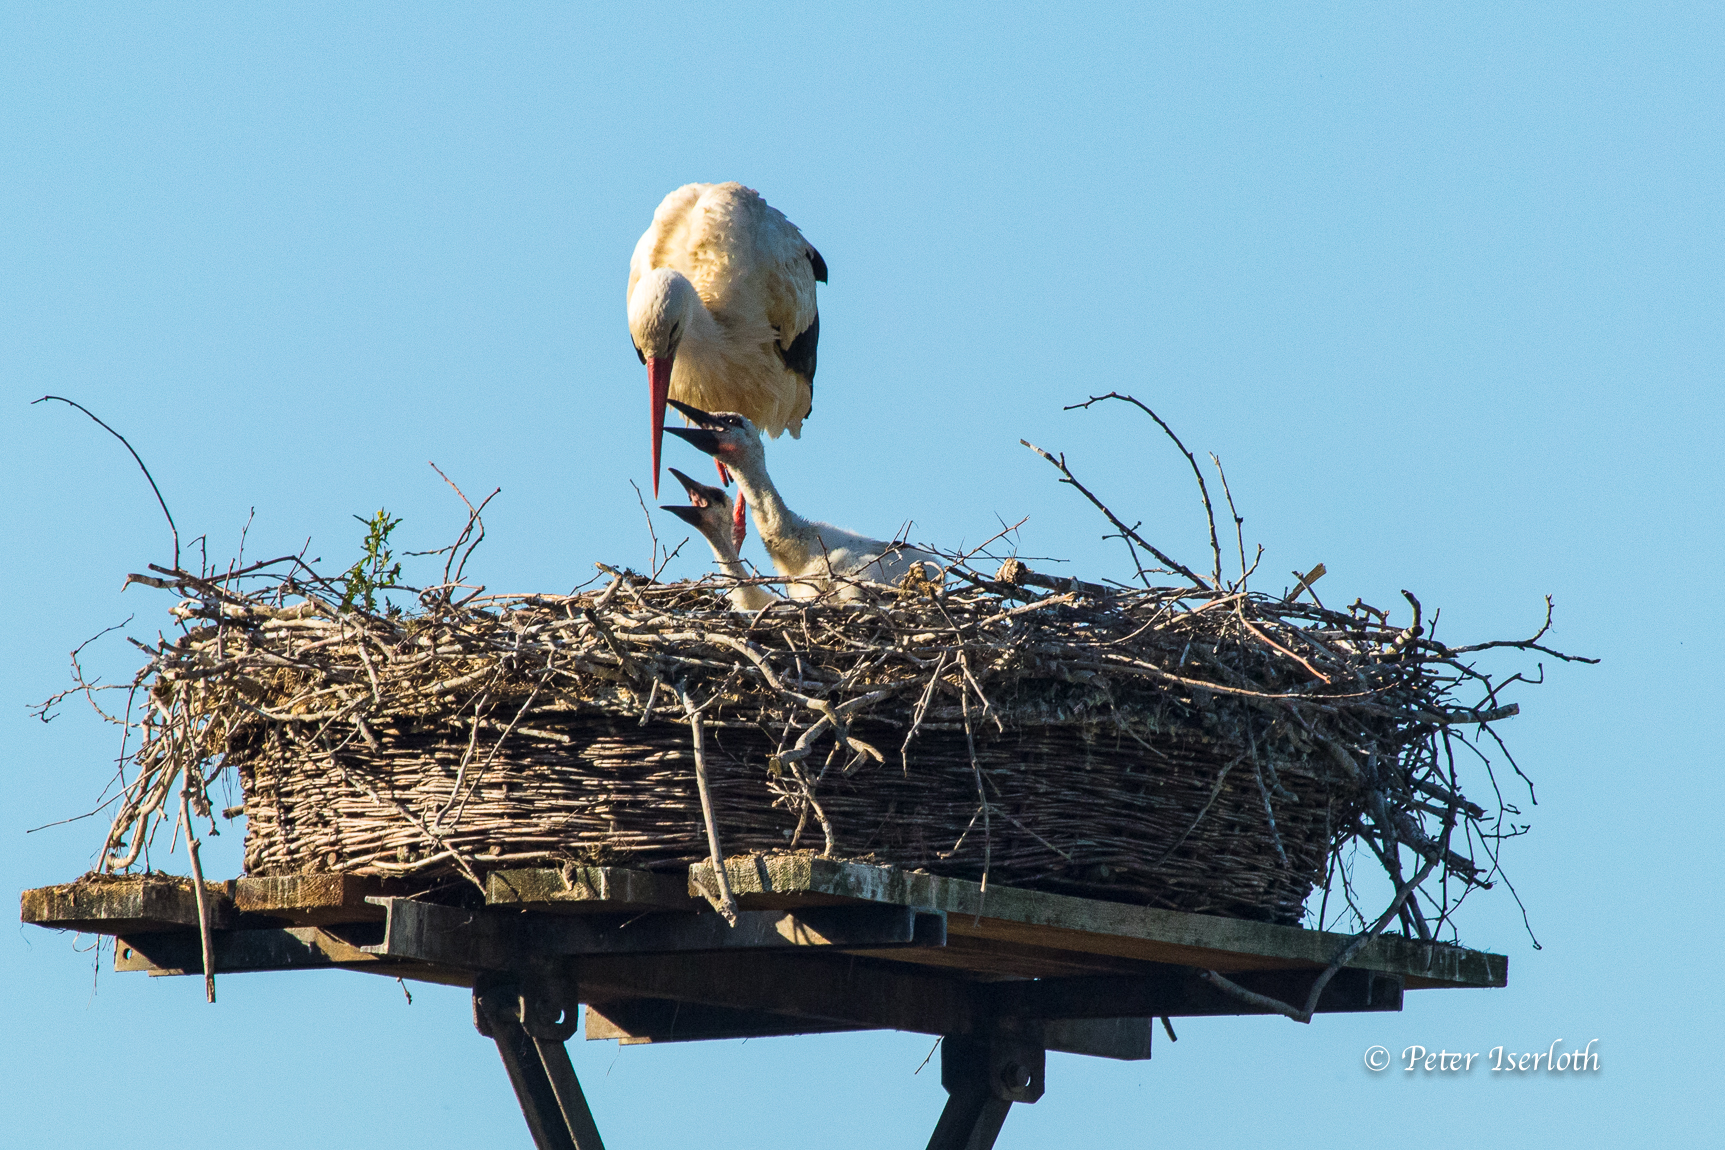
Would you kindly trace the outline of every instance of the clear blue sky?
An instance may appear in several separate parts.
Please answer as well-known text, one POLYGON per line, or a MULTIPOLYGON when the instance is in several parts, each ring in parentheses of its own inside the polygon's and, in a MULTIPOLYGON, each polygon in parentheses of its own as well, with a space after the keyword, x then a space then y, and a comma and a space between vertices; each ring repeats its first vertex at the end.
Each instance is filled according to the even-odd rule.
MULTIPOLYGON (((687 180, 743 180, 796 220, 830 263, 815 409, 802 441, 773 445, 774 474, 802 511, 855 528, 954 546, 1028 515, 1021 546, 1087 576, 1123 573, 1099 523, 1017 439, 1063 450, 1164 548, 1201 561, 1205 540, 1182 460, 1120 412, 1061 413, 1089 392, 1121 387, 1154 404, 1196 448, 1223 455, 1271 590, 1321 560, 1326 598, 1392 604, 1403 586, 1438 607, 1451 640, 1525 634, 1554 594, 1557 644, 1605 658, 1598 669, 1555 667, 1503 731, 1540 787, 1533 832, 1508 857, 1544 950, 1534 950, 1507 894, 1470 904, 1463 940, 1511 955, 1509 990, 1412 994, 1401 1016, 1186 1021, 1148 1064, 1051 1058, 1047 1097, 1011 1114, 1000 1146, 1322 1144, 1363 1136, 1539 1147, 1700 1143, 1716 1133, 1719 771, 1721 288, 1725 22, 1716 7, 1648 5, 1069 6, 1035 15, 989 6, 620 6, 608 17, 554 5, 6 6, 0 19, 0 513, 0 623, 0 888, 12 891, 81 874, 101 838, 95 821, 24 834, 84 808, 109 773, 118 738, 77 705, 45 727, 26 708, 66 683, 66 651, 122 619, 139 638, 164 625, 168 598, 120 581, 170 549, 150 492, 118 446, 69 408, 27 402, 48 391, 77 398, 132 437, 189 537, 228 557, 254 507, 248 554, 298 549, 348 562, 361 534, 349 516, 388 506, 407 546, 440 546, 460 520, 429 459, 473 492, 502 487, 476 569, 496 590, 563 590, 590 577, 594 560, 643 565, 649 544, 628 480, 647 479, 646 387, 623 322, 626 258, 660 196, 687 180), (1533 1049, 1596 1038, 1605 1069, 1589 1079, 1420 1078, 1363 1069, 1367 1045, 1533 1049)), ((210 1008, 194 981, 100 976, 69 938, 22 926, 0 933, 0 1144, 79 1146, 528 1146, 495 1051, 470 1029, 464 993, 348 974, 231 976, 210 1008)), ((944 1099, 923 1037, 885 1034, 652 1047, 570 1044, 609 1146, 921 1146, 944 1099)), ((90 665, 125 677, 137 653, 111 636, 90 665)), ((235 833, 217 843, 215 870, 237 867, 235 833)))

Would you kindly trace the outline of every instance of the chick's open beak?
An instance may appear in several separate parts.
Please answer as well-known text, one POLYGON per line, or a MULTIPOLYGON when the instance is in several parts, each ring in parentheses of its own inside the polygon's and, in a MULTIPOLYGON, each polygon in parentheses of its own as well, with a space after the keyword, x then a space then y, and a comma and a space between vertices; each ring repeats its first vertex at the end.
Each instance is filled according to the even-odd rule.
POLYGON ((671 513, 691 526, 700 528, 702 520, 702 509, 692 506, 670 505, 661 505, 661 509, 671 513))
POLYGON ((679 437, 705 453, 715 456, 719 447, 719 438, 713 431, 698 427, 694 428, 671 428, 663 428, 664 432, 679 437))
POLYGON ((722 491, 702 484, 675 468, 666 468, 670 473, 682 485, 692 504, 699 508, 712 505, 715 496, 722 500, 724 496, 722 491))

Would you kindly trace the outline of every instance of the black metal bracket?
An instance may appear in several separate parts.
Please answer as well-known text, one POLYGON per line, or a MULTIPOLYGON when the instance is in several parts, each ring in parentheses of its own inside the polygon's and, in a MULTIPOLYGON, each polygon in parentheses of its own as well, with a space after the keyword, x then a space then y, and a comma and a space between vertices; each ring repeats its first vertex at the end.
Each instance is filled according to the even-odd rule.
POLYGON ((474 1024, 479 1033, 494 1040, 538 1150, 603 1150, 603 1144, 563 1042, 575 1032, 578 1008, 575 986, 545 970, 480 974, 473 989, 474 1024))
POLYGON ((946 1036, 941 1043, 941 1081, 950 1096, 928 1144, 928 1150, 991 1150, 1013 1102, 1034 1103, 1044 1094, 1046 1053, 1041 1043, 1023 1035, 999 1032, 983 1036, 946 1036))

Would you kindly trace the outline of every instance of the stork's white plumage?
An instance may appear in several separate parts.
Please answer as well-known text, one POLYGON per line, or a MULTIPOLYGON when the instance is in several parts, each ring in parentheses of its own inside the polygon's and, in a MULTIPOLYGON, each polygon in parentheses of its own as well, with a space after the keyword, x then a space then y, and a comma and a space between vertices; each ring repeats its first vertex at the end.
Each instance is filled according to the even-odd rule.
POLYGON ((862 593, 851 581, 834 579, 835 575, 881 583, 898 583, 913 567, 922 566, 926 575, 939 572, 939 559, 928 553, 905 545, 871 538, 825 523, 808 520, 789 509, 767 472, 760 432, 746 416, 731 412, 709 413, 672 400, 672 405, 694 423, 695 427, 666 429, 716 458, 734 474, 767 552, 779 573, 793 580, 785 590, 791 599, 813 599, 836 591, 839 599, 855 599, 862 593))
MULTIPOLYGON (((701 484, 674 468, 669 471, 684 488, 690 500, 690 505, 662 507, 696 528, 709 543, 719 571, 732 579, 745 580, 751 575, 741 561, 738 549, 739 541, 734 529, 730 501, 722 489, 701 484)), ((777 601, 776 597, 758 585, 744 583, 729 589, 727 596, 734 607, 746 611, 757 611, 777 601)))
POLYGON ((648 368, 652 410, 654 490, 658 489, 660 448, 667 398, 705 409, 740 412, 774 438, 787 429, 796 438, 811 407, 819 327, 815 284, 827 281, 826 263, 789 220, 750 189, 732 183, 684 185, 663 199, 631 259, 627 298, 630 333, 638 355, 648 368))

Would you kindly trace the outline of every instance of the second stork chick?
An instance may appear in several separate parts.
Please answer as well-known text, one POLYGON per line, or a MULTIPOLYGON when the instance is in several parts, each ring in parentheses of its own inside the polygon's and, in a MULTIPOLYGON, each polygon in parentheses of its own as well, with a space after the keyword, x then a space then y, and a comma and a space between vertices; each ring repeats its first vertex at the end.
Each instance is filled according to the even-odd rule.
MULTIPOLYGON (((662 510, 668 511, 697 529, 708 542, 720 572, 731 579, 744 580, 752 577, 739 555, 743 524, 734 520, 729 498, 721 488, 701 484, 674 468, 669 471, 683 486, 690 501, 688 506, 662 505, 662 510)), ((744 611, 758 611, 779 600, 759 585, 741 583, 728 590, 727 596, 734 607, 744 611)))
POLYGON ((715 458, 732 472, 776 571, 793 580, 786 588, 790 599, 814 599, 835 591, 840 599, 857 599, 863 591, 853 580, 896 584, 916 566, 938 578, 939 560, 927 552, 898 543, 879 540, 805 518, 788 508, 768 474, 760 431, 747 417, 733 412, 710 413, 672 399, 669 404, 693 422, 694 427, 665 429, 715 458))

